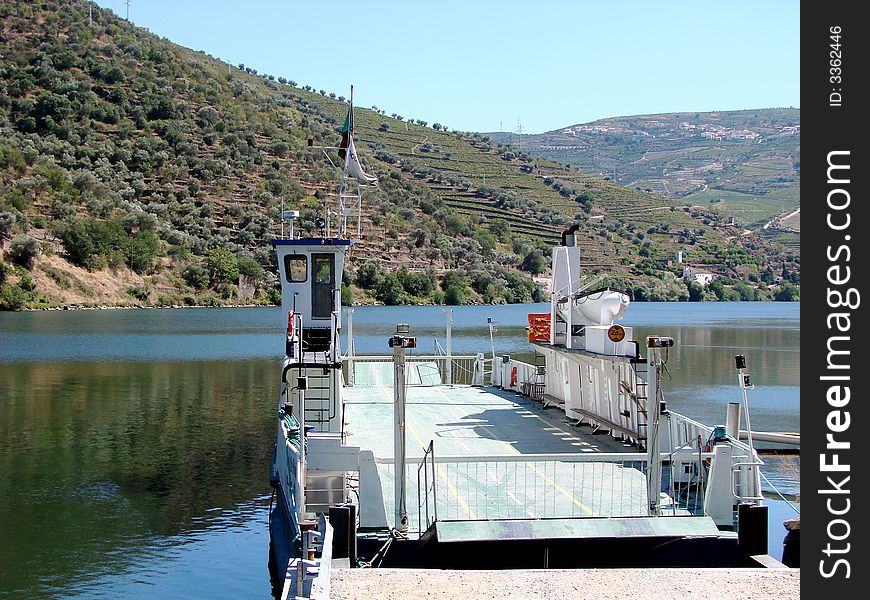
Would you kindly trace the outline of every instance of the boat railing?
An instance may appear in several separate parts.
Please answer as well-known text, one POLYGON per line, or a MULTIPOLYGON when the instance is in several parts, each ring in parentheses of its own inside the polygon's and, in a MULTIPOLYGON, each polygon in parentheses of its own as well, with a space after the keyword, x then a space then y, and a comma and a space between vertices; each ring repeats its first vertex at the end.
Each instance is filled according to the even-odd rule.
POLYGON ((429 445, 426 449, 417 469, 417 483, 418 531, 422 533, 429 529, 432 524, 438 520, 437 511, 437 496, 435 470, 434 441, 430 441, 429 445))
POLYGON ((500 388, 514 391, 525 395, 537 400, 541 400, 544 392, 544 375, 538 366, 511 358, 506 355, 492 360, 491 384, 500 388))
MULTIPOLYGON (((415 497, 408 498, 407 505, 418 507, 417 521, 421 535, 436 520, 533 519, 599 517, 631 517, 650 516, 646 482, 648 459, 647 453, 520 454, 480 456, 453 455, 435 456, 431 441, 423 456, 409 459, 408 476, 413 477, 412 468, 417 470, 418 483, 415 497)), ((684 461, 703 461, 712 458, 712 453, 683 452, 678 454, 663 454, 662 458, 671 468, 664 468, 660 489, 663 494, 658 517, 703 514, 704 479, 678 484, 671 471, 681 469, 684 461)), ((393 458, 379 458, 375 461, 387 471, 388 477, 395 477, 393 458)), ((412 523, 414 515, 408 515, 412 523)))
MULTIPOLYGON (((491 383, 486 377, 485 363, 492 359, 486 359, 482 354, 472 355, 409 355, 405 356, 406 372, 406 386, 462 385, 482 385, 491 383)), ((393 387, 393 357, 389 355, 355 355, 351 361, 348 357, 343 358, 343 373, 346 384, 352 381, 354 386, 382 386, 393 387), (349 371, 352 367, 353 377, 349 371)))
MULTIPOLYGON (((737 502, 762 500, 760 477, 760 469, 764 464, 755 450, 742 441, 729 437, 728 442, 733 448, 731 467, 731 484, 732 492, 737 502)), ((660 441, 662 450, 669 448, 671 453, 689 448, 706 448, 712 450, 711 441, 715 428, 705 425, 679 413, 669 411, 663 416, 667 418, 667 426, 663 428, 667 434, 660 441)))

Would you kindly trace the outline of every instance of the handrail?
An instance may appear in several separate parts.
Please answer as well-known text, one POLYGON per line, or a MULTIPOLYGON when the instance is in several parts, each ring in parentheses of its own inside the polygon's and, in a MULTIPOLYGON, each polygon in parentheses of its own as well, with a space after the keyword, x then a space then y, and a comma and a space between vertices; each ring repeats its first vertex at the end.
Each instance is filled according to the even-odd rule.
MULTIPOLYGON (((393 360, 392 355, 364 355, 354 354, 354 362, 389 362, 393 360)), ((437 360, 445 360, 449 358, 445 355, 406 355, 406 361, 437 360)), ((459 355, 455 354, 449 357, 452 360, 463 360, 476 359, 478 355, 459 355)), ((342 360, 347 360, 347 357, 342 357, 342 360)))
POLYGON ((431 485, 433 505, 433 513, 434 521, 438 521, 437 509, 436 481, 434 467, 435 462, 434 447, 434 440, 431 440, 418 466, 417 475, 418 523, 418 532, 423 533, 431 524, 429 517, 429 499, 430 471, 426 468, 427 456, 432 464, 431 473, 431 485), (424 510, 425 514, 426 528, 423 527, 423 522, 424 510), (423 476, 423 485, 421 491, 421 471, 423 476))
MULTIPOLYGON (((755 467, 762 467, 765 463, 756 457, 755 461, 733 462, 731 466, 732 475, 731 480, 732 494, 737 498, 741 500, 750 500, 757 501, 764 500, 763 496, 760 492, 760 478, 755 476, 755 467), (738 482, 738 475, 745 472, 749 476, 757 480, 755 483, 757 494, 752 496, 737 492, 738 482), (744 471, 741 467, 751 467, 744 471)), ((745 483, 752 484, 751 480, 745 483)), ((760 468, 758 472, 760 475, 760 468)))
POLYGON ((331 363, 337 363, 337 357, 341 358, 340 345, 340 314, 336 311, 332 311, 331 316, 331 324, 332 336, 333 338, 331 344, 331 363))
MULTIPOLYGON (((592 452, 590 453, 562 453, 483 455, 479 456, 459 455, 440 455, 432 460, 436 463, 456 463, 541 462, 545 461, 556 462, 599 462, 646 461, 649 457, 648 453, 624 453, 620 452, 602 453, 592 452)), ((706 452, 686 451, 677 453, 660 453, 662 460, 671 458, 676 460, 697 459, 700 455, 702 459, 714 458, 715 452, 706 452)), ((395 464, 394 457, 375 457, 374 462, 378 464, 388 465, 395 464)), ((422 461, 425 457, 425 453, 423 456, 407 457, 407 461, 422 461)))

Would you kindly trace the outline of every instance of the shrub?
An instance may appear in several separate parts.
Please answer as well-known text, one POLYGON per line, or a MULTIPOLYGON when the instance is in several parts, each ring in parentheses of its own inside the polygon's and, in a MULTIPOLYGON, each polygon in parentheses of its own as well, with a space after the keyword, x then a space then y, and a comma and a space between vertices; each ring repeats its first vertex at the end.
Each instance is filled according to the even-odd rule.
POLYGON ((375 290, 375 297, 386 305, 400 305, 407 304, 409 299, 396 273, 388 273, 379 282, 375 290))
POLYGON ((134 298, 139 301, 143 303, 147 303, 149 299, 150 294, 150 290, 144 286, 132 286, 127 289, 127 293, 134 298))
POLYGON ((182 271, 182 277, 188 285, 196 289, 205 289, 209 286, 210 280, 208 271, 202 266, 198 264, 191 264, 182 271))
POLYGON ((447 287, 444 296, 444 303, 447 305, 463 305, 466 301, 466 287, 455 284, 447 287))
POLYGON ((125 264, 138 273, 143 273, 150 269, 154 258, 159 250, 159 239, 153 231, 144 230, 133 233, 128 233, 120 219, 101 221, 90 219, 81 219, 72 221, 60 231, 59 236, 68 259, 75 264, 92 270, 110 264, 125 264))
POLYGON ((28 293, 18 286, 8 285, 2 285, 0 288, 0 310, 19 310, 25 307, 28 297, 28 293))
POLYGON ((800 300, 800 288, 789 282, 783 281, 779 287, 775 292, 773 297, 775 301, 784 301, 788 302, 800 300))
POLYGON ((229 250, 225 248, 217 248, 210 251, 207 256, 206 265, 211 281, 217 283, 236 283, 240 275, 238 261, 235 255, 229 250))
POLYGON ((0 240, 1 240, 9 236, 13 229, 17 219, 15 213, 3 211, 5 212, 0 212, 0 240))
POLYGON ((413 296, 422 297, 428 296, 432 291, 434 287, 434 283, 430 277, 423 273, 412 273, 403 268, 396 273, 397 277, 405 292, 413 296))
POLYGON ((525 255, 520 266, 522 270, 532 273, 533 275, 537 275, 543 272, 546 267, 546 261, 540 250, 533 250, 525 255))
POLYGON ((18 287, 27 292, 32 292, 36 290, 36 286, 34 282, 30 276, 25 274, 20 277, 18 284, 18 287))
POLYGON ((159 241, 155 233, 149 230, 144 230, 136 233, 126 238, 124 242, 125 250, 125 263, 135 272, 141 274, 146 272, 151 268, 153 260, 159 249, 159 241))
POLYGON ((688 285, 688 289, 689 301, 694 302, 699 302, 704 300, 704 289, 702 285, 696 281, 691 281, 688 285))
POLYGON ((504 241, 508 240, 510 238, 511 230, 509 223, 507 221, 500 219, 496 219, 489 223, 487 227, 492 234, 496 236, 499 240, 504 241))
POLYGON ((238 260, 238 269, 240 274, 256 279, 262 278, 264 274, 264 269, 257 261, 249 257, 240 257, 238 260))
POLYGON ((380 282, 383 277, 383 272, 377 263, 367 262, 359 266, 356 271, 355 283, 361 288, 370 290, 375 288, 380 282))
POLYGON ((21 234, 15 236, 12 240, 6 254, 12 262, 28 269, 32 268, 33 261, 40 252, 40 246, 36 239, 26 234, 21 234))
MULTIPOLYGON (((353 301, 353 296, 351 288, 342 282, 340 290, 341 298, 341 304, 344 306, 351 306, 353 301)), ((267 295, 268 298, 268 292, 267 295)))
POLYGON ((99 221, 91 219, 72 220, 60 233, 60 238, 68 259, 74 264, 90 269, 97 268, 104 265, 108 255, 118 250, 122 239, 126 236, 126 232, 119 221, 99 221))

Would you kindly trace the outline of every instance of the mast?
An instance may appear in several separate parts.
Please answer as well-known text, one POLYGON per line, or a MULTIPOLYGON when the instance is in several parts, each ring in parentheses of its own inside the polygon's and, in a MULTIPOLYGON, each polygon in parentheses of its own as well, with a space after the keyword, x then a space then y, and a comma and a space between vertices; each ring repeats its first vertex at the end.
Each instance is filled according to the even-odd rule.
MULTIPOLYGON (((351 158, 345 154, 345 161, 339 188, 338 207, 338 216, 339 222, 338 233, 339 237, 348 238, 351 234, 348 224, 348 217, 356 216, 356 229, 355 238, 359 239, 361 235, 361 187, 358 180, 349 172, 351 158)), ((348 143, 352 140, 354 131, 353 106, 353 96, 354 88, 352 84, 350 88, 349 109, 346 123, 347 129, 348 143)), ((346 154, 348 149, 343 150, 346 154)))

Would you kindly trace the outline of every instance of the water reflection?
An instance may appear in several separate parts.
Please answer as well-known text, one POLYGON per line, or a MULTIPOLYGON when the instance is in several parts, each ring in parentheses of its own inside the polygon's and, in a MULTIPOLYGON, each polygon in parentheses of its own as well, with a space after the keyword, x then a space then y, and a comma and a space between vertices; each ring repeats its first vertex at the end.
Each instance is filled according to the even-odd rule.
POLYGON ((1 365, 0 372, 0 540, 1 590, 26 590, 50 593, 68 589, 102 574, 131 568, 142 559, 138 551, 155 543, 162 547, 191 538, 192 532, 215 528, 216 521, 206 518, 211 510, 229 508, 268 493, 268 464, 273 436, 272 409, 277 392, 276 363, 270 360, 186 363, 74 363, 1 365))

